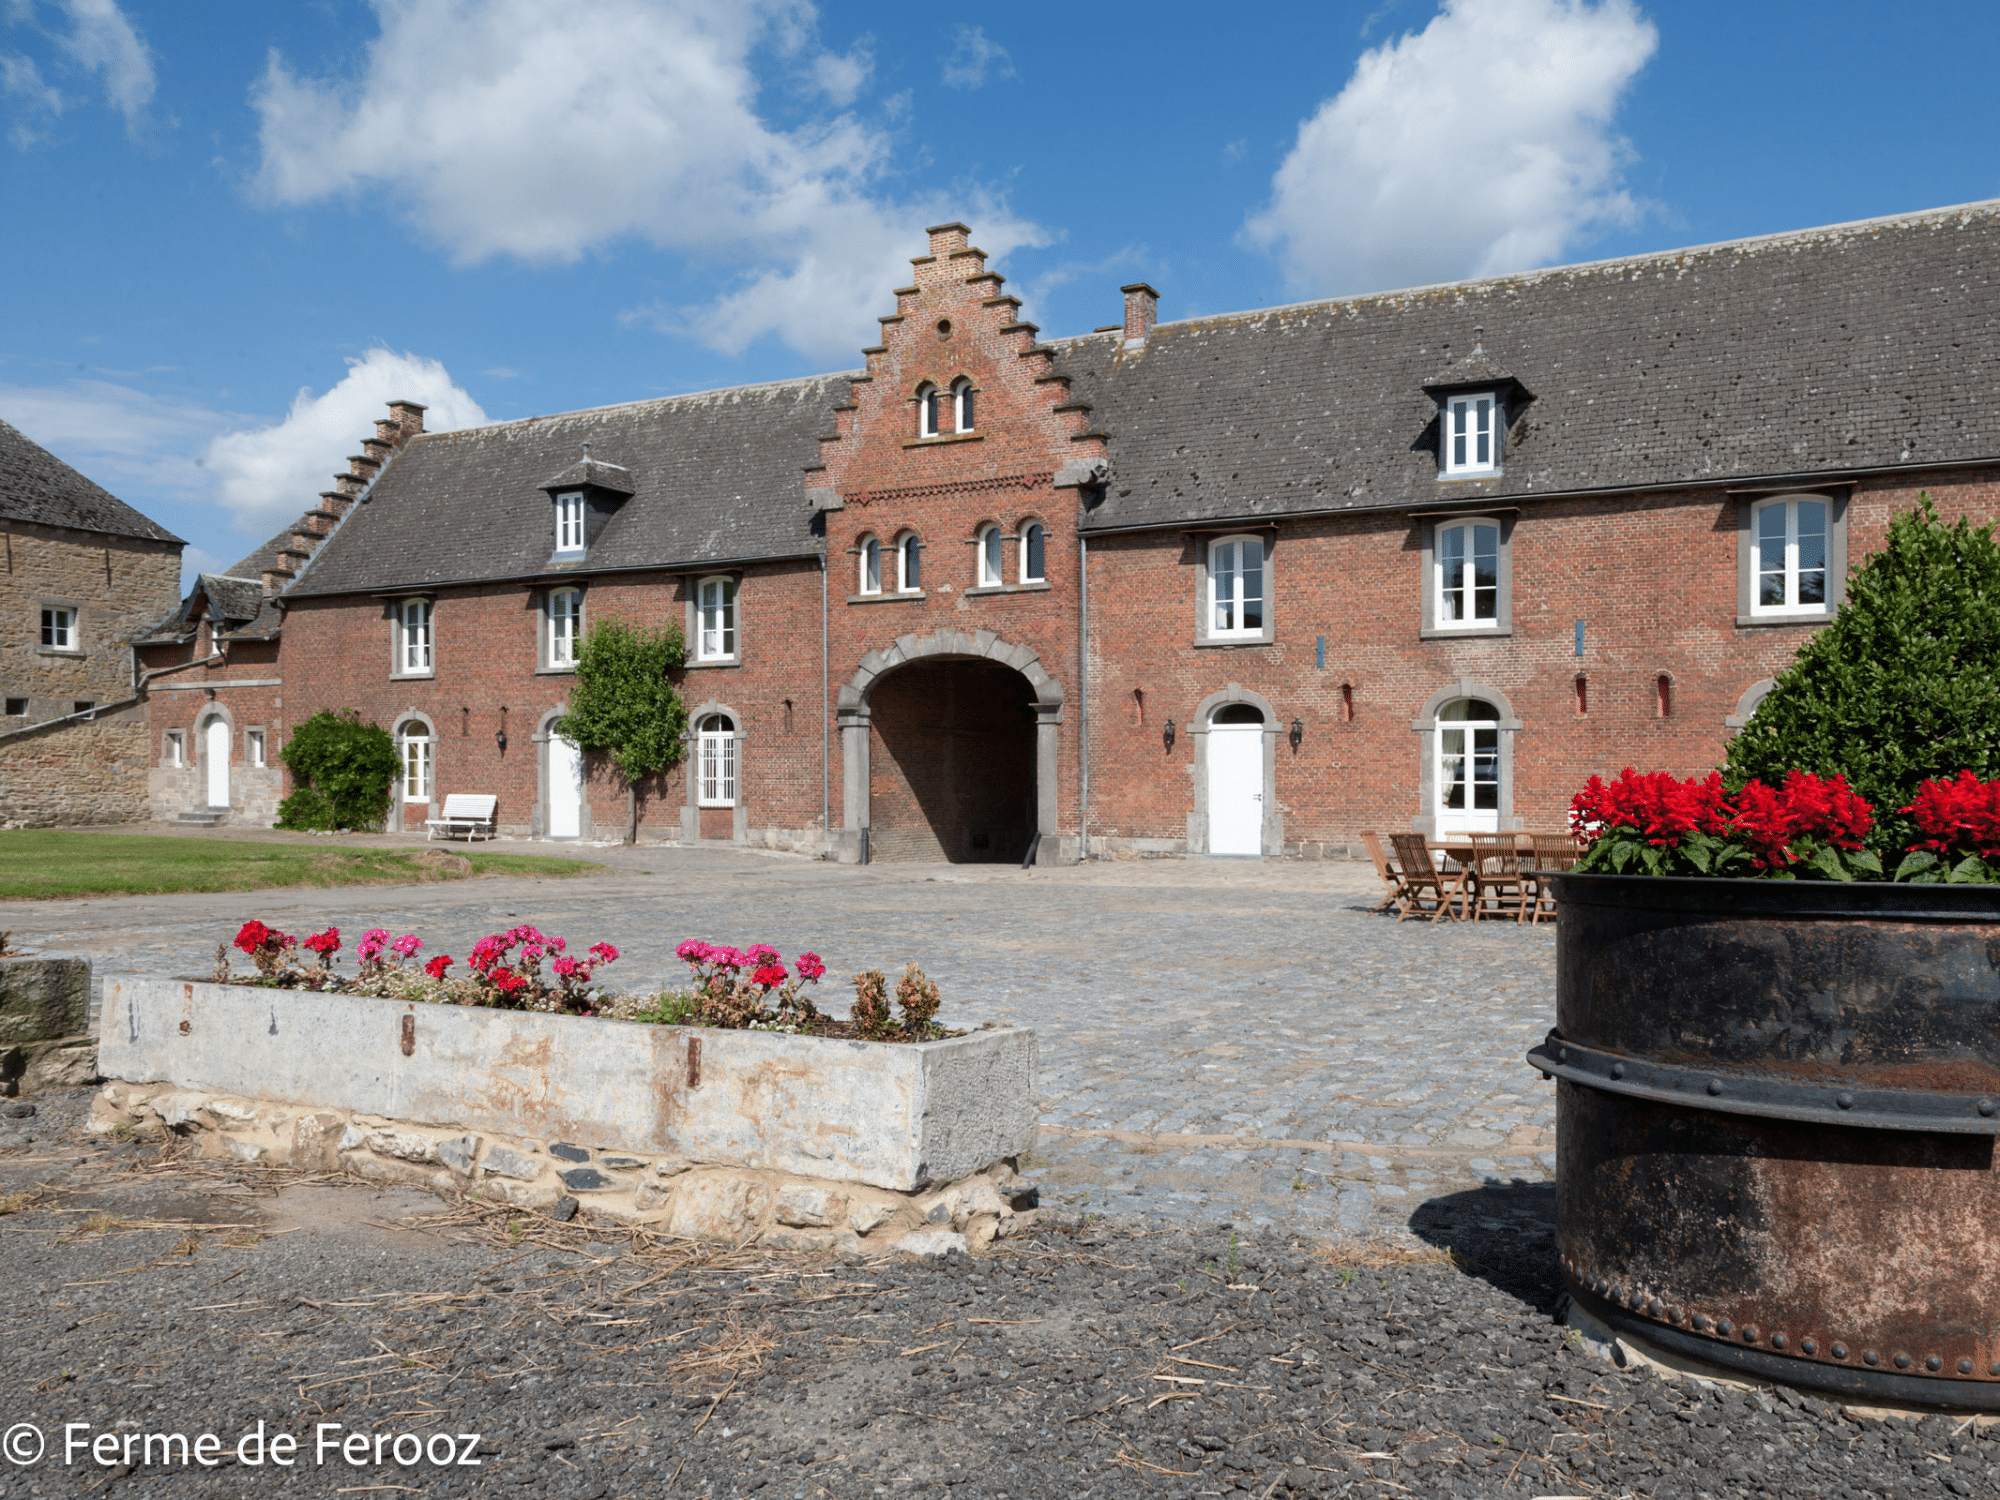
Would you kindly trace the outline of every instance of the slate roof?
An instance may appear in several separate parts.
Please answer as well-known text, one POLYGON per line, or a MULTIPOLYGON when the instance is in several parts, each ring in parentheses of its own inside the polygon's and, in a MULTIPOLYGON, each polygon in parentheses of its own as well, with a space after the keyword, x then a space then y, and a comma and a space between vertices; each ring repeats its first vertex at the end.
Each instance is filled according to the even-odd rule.
POLYGON ((185 642, 194 636, 197 626, 193 608, 198 597, 207 600, 206 616, 223 624, 222 634, 254 638, 275 637, 280 631, 283 616, 274 598, 264 595, 262 572, 276 565, 278 548, 289 543, 299 527, 294 522, 224 572, 198 574, 194 585, 172 612, 136 639, 134 644, 160 644, 185 642))
POLYGON ((1050 341, 1072 390, 1110 440, 1111 484, 1085 526, 1102 530, 1692 483, 1745 481, 2000 458, 2000 201, 1484 280, 1156 325, 1142 352, 1127 354, 1117 333, 1050 341), (1439 482, 1432 401, 1422 387, 1473 351, 1478 327, 1486 357, 1533 393, 1497 480, 1439 482))
POLYGON ((818 460, 817 436, 833 430, 832 408, 847 401, 851 374, 843 373, 627 404, 416 438, 396 454, 307 565, 286 596, 303 597, 534 577, 548 570, 571 576, 638 569, 689 567, 816 554, 818 546, 804 499, 804 467, 818 460), (620 465, 633 492, 606 522, 584 561, 551 569, 554 514, 544 483, 581 461, 586 441, 594 466, 620 465))
POLYGON ((12 426, 0 420, 0 520, 14 520, 97 533, 184 545, 183 540, 160 526, 36 444, 12 426))

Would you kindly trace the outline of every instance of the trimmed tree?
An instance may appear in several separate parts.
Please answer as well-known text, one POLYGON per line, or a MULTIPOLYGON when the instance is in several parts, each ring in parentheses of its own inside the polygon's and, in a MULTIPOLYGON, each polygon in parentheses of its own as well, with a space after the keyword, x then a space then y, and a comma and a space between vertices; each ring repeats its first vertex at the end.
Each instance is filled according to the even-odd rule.
POLYGON ((322 831, 378 828, 389 810, 391 788, 401 770, 400 758, 390 734, 377 724, 363 722, 351 708, 343 713, 321 710, 296 727, 280 754, 294 782, 294 791, 280 803, 277 828, 322 831))
POLYGON ((1875 808, 1877 823, 1870 843, 1879 850, 1902 850, 1916 837, 1916 826, 1906 812, 1922 781, 1951 779, 1967 767, 1984 780, 2000 775, 2000 553, 1989 526, 1973 529, 1965 518, 1946 526, 1925 494, 1919 508, 1892 518, 1886 546, 1850 578, 1846 600, 1834 619, 1801 649, 1729 748, 1723 774, 1733 790, 1754 777, 1776 787, 1794 767, 1823 776, 1838 772, 1875 808))
POLYGON ((686 711, 669 675, 684 665, 685 645, 682 631, 675 623, 649 630, 614 618, 597 621, 588 629, 577 660, 574 683, 557 734, 581 750, 603 753, 626 782, 628 802, 628 843, 637 841, 638 783, 679 763, 684 750, 686 711))

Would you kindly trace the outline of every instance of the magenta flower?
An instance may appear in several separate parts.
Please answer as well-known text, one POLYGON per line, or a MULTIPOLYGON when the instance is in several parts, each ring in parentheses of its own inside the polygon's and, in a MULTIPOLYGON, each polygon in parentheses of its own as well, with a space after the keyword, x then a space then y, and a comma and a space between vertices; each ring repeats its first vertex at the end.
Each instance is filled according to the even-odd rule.
POLYGON ((391 946, 396 953, 405 958, 414 956, 423 946, 422 940, 414 934, 407 934, 395 940, 391 946))
POLYGON ((817 982, 826 972, 826 966, 817 954, 805 951, 798 956, 795 966, 797 974, 808 982, 817 982))

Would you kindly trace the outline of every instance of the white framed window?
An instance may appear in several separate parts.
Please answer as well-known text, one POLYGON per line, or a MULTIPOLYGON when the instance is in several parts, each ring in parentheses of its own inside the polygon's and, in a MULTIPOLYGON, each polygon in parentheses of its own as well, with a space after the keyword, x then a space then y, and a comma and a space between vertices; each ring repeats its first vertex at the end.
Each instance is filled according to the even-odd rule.
POLYGON ((1444 403, 1442 442, 1442 473, 1447 476, 1489 474, 1499 470, 1501 458, 1501 438, 1498 401, 1491 391, 1448 397, 1444 403))
POLYGON ((961 433, 969 433, 975 430, 975 390, 970 380, 961 378, 952 386, 952 400, 955 430, 961 433))
POLYGON ((420 722, 412 722, 403 726, 399 733, 402 768, 402 785, 401 800, 405 802, 429 802, 433 794, 434 744, 428 727, 420 722))
POLYGON ((1498 628, 1500 620, 1500 525, 1495 521, 1472 519, 1438 526, 1435 544, 1435 619, 1438 628, 1498 628))
POLYGON ((1263 541, 1256 536, 1223 539, 1210 544, 1208 579, 1208 633, 1211 638, 1260 637, 1265 633, 1266 575, 1263 541))
POLYGON ((1481 699, 1458 699, 1445 704, 1437 713, 1434 782, 1438 794, 1434 813, 1437 832, 1491 832, 1499 829, 1501 780, 1500 713, 1493 705, 1481 699))
POLYGON ((1046 545, 1046 530, 1039 522, 1030 522, 1022 531, 1020 541, 1020 582, 1033 583, 1045 581, 1046 545))
POLYGON ((979 531, 977 539, 977 577, 979 586, 1001 586, 1004 581, 1003 550, 1003 534, 997 525, 988 525, 979 531))
POLYGON ((250 729, 245 732, 245 761, 248 766, 255 768, 262 768, 266 766, 266 735, 264 730, 250 729))
POLYGON ((737 582, 733 578, 717 577, 703 580, 699 585, 697 659, 702 660, 725 660, 737 655, 737 582))
POLYGON ((78 634, 76 626, 76 610, 65 607, 43 607, 41 611, 41 645, 43 649, 69 651, 78 650, 78 634))
POLYGON ((916 533, 906 533, 899 540, 896 548, 898 589, 902 592, 916 592, 922 589, 922 541, 916 533))
POLYGON ((858 549, 858 563, 859 569, 858 592, 864 595, 880 594, 881 590, 881 545, 879 539, 873 536, 864 536, 860 541, 858 549))
POLYGON ((575 666, 580 648, 583 625, 583 594, 581 590, 570 588, 551 591, 548 602, 549 636, 549 666, 557 668, 575 666))
POLYGON ((1823 614, 1829 605, 1830 506, 1822 499, 1800 497, 1767 501, 1755 507, 1752 518, 1754 574, 1751 595, 1751 615, 1823 614))
POLYGON ((585 498, 581 492, 557 495, 555 503, 555 551, 560 552, 582 552, 585 548, 585 498))
POLYGON ((701 719, 697 731, 697 800, 699 806, 734 806, 738 799, 738 740, 734 724, 724 715, 716 714, 701 719))
POLYGON ((918 420, 918 437, 923 438, 933 438, 939 436, 939 426, 941 397, 937 387, 928 383, 919 387, 917 394, 918 420))
POLYGON ((420 598, 403 600, 398 610, 399 636, 397 663, 401 675, 429 675, 433 670, 432 601, 420 598))
POLYGON ((186 746, 186 738, 183 731, 176 730, 166 732, 163 753, 163 766, 170 768, 183 768, 187 765, 186 746))

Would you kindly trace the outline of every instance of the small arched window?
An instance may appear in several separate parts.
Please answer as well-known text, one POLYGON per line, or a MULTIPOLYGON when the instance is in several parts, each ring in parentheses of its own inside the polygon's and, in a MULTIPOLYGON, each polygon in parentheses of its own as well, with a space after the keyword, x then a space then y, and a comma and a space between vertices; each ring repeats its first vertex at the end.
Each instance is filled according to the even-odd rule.
POLYGON ((1038 522, 1031 522, 1022 530, 1020 566, 1022 583, 1041 582, 1045 580, 1045 563, 1046 537, 1045 528, 1038 522))
POLYGON ((581 638, 583 606, 582 591, 575 589, 558 589, 549 595, 549 663, 551 667, 574 666, 581 638))
POLYGON ((738 739, 735 725, 726 715, 712 714, 700 719, 697 728, 697 800, 699 806, 734 806, 738 799, 738 739))
POLYGON ((978 536, 978 583, 982 586, 1000 586, 1004 580, 1002 556, 1003 552, 1002 534, 998 526, 990 525, 982 528, 978 536))
POLYGON ((917 396, 918 416, 918 437, 923 438, 933 438, 939 435, 939 423, 941 398, 938 389, 933 385, 926 383, 918 388, 917 396))
POLYGON ((421 721, 409 721, 400 727, 398 735, 402 766, 402 800, 406 802, 428 802, 432 796, 433 774, 433 743, 429 727, 421 721))
POLYGON ((866 596, 881 593, 881 544, 878 538, 871 535, 861 538, 858 548, 859 577, 857 590, 866 596))
POLYGON ((960 378, 952 387, 955 429, 959 433, 969 433, 975 430, 975 393, 971 380, 960 378))
POLYGON ((737 584, 734 578, 717 577, 703 580, 700 585, 697 657, 701 660, 725 660, 735 657, 737 648, 737 584))
POLYGON ((900 592, 915 592, 921 590, 922 543, 920 537, 914 533, 906 533, 899 540, 896 547, 897 565, 897 585, 900 592))

